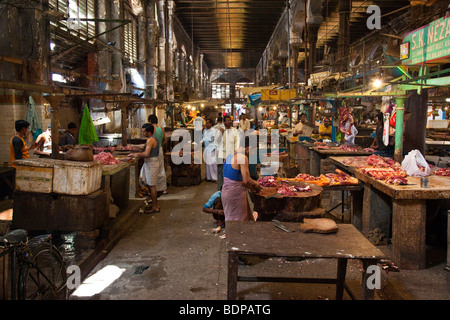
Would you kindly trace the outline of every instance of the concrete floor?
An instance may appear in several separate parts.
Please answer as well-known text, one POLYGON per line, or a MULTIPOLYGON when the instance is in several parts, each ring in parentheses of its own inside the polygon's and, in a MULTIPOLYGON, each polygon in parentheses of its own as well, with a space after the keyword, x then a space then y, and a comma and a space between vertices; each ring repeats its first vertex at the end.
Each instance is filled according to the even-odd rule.
MULTIPOLYGON (((160 197, 161 212, 149 215, 139 214, 139 208, 144 202, 140 199, 132 200, 128 209, 120 213, 111 229, 108 240, 101 246, 81 250, 75 249, 67 256, 70 264, 79 264, 85 273, 82 277, 90 279, 90 284, 84 282, 69 298, 75 300, 225 300, 227 291, 227 270, 226 239, 221 238, 224 232, 216 234, 211 231, 216 226, 211 216, 202 212, 201 208, 216 189, 215 183, 204 182, 194 187, 169 187, 168 194, 160 197), (105 288, 94 290, 87 294, 85 290, 104 284, 105 288)), ((398 272, 382 272, 382 288, 376 291, 375 300, 449 300, 450 272, 446 271, 445 254, 442 258, 443 249, 438 249, 440 258, 427 269, 418 271, 402 270, 398 272)), ((238 287, 238 300, 335 300, 335 286, 327 284, 245 283, 239 282, 238 287)), ((317 260, 287 261, 283 259, 270 259, 266 260, 254 258, 249 266, 240 266, 243 273, 250 274, 256 270, 263 273, 289 276, 299 271, 306 277, 334 277, 336 273, 336 261, 321 259, 317 260)), ((361 264, 357 261, 351 261, 348 265, 346 282, 356 296, 360 298, 361 274, 361 264)), ((389 246, 379 247, 389 255, 389 246)), ((350 300, 350 296, 346 292, 343 299, 350 300)))

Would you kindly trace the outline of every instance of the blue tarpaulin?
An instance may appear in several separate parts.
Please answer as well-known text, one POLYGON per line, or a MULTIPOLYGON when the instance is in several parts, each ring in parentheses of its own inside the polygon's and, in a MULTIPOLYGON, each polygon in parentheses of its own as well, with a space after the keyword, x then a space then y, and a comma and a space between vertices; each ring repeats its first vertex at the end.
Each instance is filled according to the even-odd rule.
POLYGON ((250 95, 248 96, 250 101, 251 105, 255 107, 258 106, 258 105, 261 101, 261 93, 253 95, 250 95))

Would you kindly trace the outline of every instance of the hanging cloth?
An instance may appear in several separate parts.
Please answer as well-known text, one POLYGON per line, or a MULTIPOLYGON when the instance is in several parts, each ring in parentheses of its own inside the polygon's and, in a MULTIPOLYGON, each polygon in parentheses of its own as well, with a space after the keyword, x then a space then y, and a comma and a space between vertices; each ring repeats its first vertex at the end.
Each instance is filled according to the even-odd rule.
POLYGON ((27 111, 25 117, 25 121, 26 121, 31 124, 30 125, 30 130, 33 136, 33 140, 36 140, 39 135, 43 132, 42 127, 37 116, 37 114, 35 108, 35 104, 34 99, 30 96, 28 100, 28 106, 27 111))
POLYGON ((79 140, 78 140, 80 145, 91 145, 99 140, 90 114, 89 109, 87 105, 85 105, 79 131, 79 140))
POLYGON ((383 124, 384 122, 383 131, 383 143, 386 147, 389 143, 389 136, 390 132, 389 128, 390 114, 388 113, 384 113, 384 119, 383 124))

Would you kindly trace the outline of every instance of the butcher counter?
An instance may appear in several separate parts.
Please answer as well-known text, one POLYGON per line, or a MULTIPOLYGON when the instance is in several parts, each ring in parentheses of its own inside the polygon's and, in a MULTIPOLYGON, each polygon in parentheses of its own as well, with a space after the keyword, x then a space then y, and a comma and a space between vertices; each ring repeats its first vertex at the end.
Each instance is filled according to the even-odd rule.
POLYGON ((362 173, 361 169, 342 163, 348 157, 330 157, 331 161, 337 166, 358 178, 364 185, 364 190, 358 193, 360 199, 364 204, 362 211, 355 211, 352 217, 352 223, 365 234, 376 228, 380 228, 386 236, 392 233, 392 260, 403 269, 424 269, 426 265, 425 244, 427 212, 427 207, 437 201, 445 201, 450 199, 450 178, 445 176, 429 175, 429 188, 421 188, 420 177, 407 177, 408 185, 391 185, 362 173))
POLYGON ((31 231, 39 231, 46 230, 70 232, 75 231, 94 238, 98 235, 98 231, 107 227, 110 218, 115 216, 119 210, 124 209, 128 206, 129 190, 129 168, 133 162, 122 162, 112 165, 101 165, 99 161, 83 162, 47 159, 17 160, 18 165, 16 171, 16 188, 14 192, 13 213, 13 227, 25 229, 31 231), (112 212, 111 198, 117 207, 112 212))

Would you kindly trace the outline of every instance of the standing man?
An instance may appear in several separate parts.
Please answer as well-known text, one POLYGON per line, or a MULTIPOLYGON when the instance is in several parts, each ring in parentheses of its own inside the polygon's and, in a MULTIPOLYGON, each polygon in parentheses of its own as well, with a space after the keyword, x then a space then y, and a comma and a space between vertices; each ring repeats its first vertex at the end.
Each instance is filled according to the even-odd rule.
POLYGON ((26 145, 25 139, 29 131, 30 125, 27 121, 23 120, 17 120, 15 123, 15 128, 16 134, 11 138, 10 143, 10 160, 11 164, 15 169, 14 161, 17 160, 26 159, 30 158, 29 151, 30 148, 36 147, 34 143, 29 149, 26 145))
POLYGON ((205 164, 206 170, 206 180, 216 182, 217 180, 217 173, 216 152, 216 148, 214 142, 215 134, 216 130, 212 127, 213 123, 212 119, 206 119, 206 127, 203 132, 202 137, 202 141, 204 145, 204 158, 206 165, 205 164))
POLYGON ((167 142, 164 129, 158 124, 158 117, 153 114, 148 117, 149 123, 153 125, 154 129, 154 136, 158 141, 159 149, 158 158, 160 171, 158 175, 158 182, 156 186, 157 192, 162 192, 162 194, 167 194, 167 188, 166 175, 164 163, 164 157, 163 146, 165 146, 167 142))
POLYGON ((147 123, 143 125, 143 134, 147 139, 145 144, 145 148, 143 152, 129 154, 128 157, 143 158, 145 159, 139 177, 140 184, 148 187, 149 188, 152 201, 151 207, 146 209, 143 213, 156 213, 161 211, 157 199, 157 184, 159 181, 160 167, 160 163, 158 156, 160 152, 160 148, 158 140, 154 137, 155 128, 151 123, 147 123))
POLYGON ((239 122, 239 129, 244 131, 245 132, 250 129, 250 123, 249 119, 246 118, 246 114, 244 113, 243 113, 239 122))
POLYGON ((224 118, 224 124, 225 128, 219 128, 215 137, 215 144, 217 152, 217 190, 221 191, 223 183, 223 165, 227 156, 234 153, 238 150, 240 142, 239 135, 239 131, 232 126, 232 118, 227 114, 224 118))
POLYGON ((52 151, 52 139, 51 124, 49 124, 47 130, 38 136, 36 140, 37 147, 35 148, 34 153, 35 154, 45 157, 49 157, 51 155, 52 151))
POLYGON ((306 123, 307 118, 305 113, 301 113, 303 114, 300 114, 300 120, 296 125, 294 128, 293 136, 297 136, 299 135, 303 137, 310 137, 310 136, 312 132, 312 128, 309 127, 306 123))

